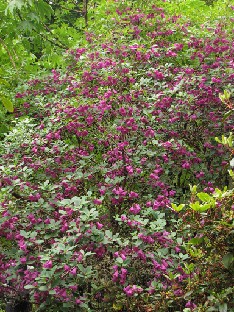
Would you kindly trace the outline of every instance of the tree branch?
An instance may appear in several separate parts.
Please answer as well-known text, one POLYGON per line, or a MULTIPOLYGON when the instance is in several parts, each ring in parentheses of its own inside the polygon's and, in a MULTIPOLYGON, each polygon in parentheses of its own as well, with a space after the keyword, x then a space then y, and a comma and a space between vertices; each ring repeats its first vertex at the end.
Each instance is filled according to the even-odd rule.
POLYGON ((6 51, 14 68, 17 72, 17 68, 13 58, 10 52, 7 47, 2 38, 0 38, 0 41, 2 45, 6 51))

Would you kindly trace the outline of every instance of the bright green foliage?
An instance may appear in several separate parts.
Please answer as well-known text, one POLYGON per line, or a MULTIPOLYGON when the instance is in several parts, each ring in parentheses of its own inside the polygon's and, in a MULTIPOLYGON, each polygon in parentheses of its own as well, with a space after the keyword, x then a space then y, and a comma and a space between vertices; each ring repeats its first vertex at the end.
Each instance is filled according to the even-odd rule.
POLYGON ((193 26, 197 27, 197 33, 202 33, 202 27, 206 24, 211 26, 218 22, 222 23, 231 30, 231 26, 228 22, 228 24, 225 25, 225 22, 233 15, 229 9, 232 4, 232 0, 213 0, 211 5, 206 4, 210 0, 174 0, 170 1, 165 1, 162 5, 169 13, 177 15, 181 15, 184 19, 188 19, 192 21, 193 26))
MULTIPOLYGON (((10 121, 12 116, 6 113, 12 113, 14 105, 21 105, 20 101, 15 102, 14 96, 18 91, 18 86, 21 85, 21 91, 24 81, 35 76, 42 75, 45 69, 49 70, 55 67, 63 67, 63 55, 66 50, 74 46, 82 37, 85 27, 85 23, 83 9, 83 1, 60 1, 28 0, 11 0, 9 1, 0 1, 0 57, 1 61, 0 76, 0 139, 10 128, 10 121)), ((90 2, 90 11, 92 7, 90 2)))

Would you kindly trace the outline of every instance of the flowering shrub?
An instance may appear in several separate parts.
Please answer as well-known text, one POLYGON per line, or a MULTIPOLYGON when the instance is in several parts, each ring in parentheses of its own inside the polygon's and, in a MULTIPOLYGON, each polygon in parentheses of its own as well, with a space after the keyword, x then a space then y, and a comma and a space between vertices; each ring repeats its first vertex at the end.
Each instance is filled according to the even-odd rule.
MULTIPOLYGON (((221 222, 229 223, 230 215, 222 212, 223 200, 217 207, 215 188, 231 184, 226 170, 229 166, 230 151, 214 138, 233 130, 232 116, 225 102, 218 96, 226 90, 233 91, 233 60, 234 54, 232 37, 219 25, 207 31, 210 35, 205 38, 189 34, 188 25, 179 23, 179 16, 167 17, 162 9, 153 5, 144 11, 116 4, 116 11, 109 19, 111 33, 109 42, 93 33, 87 33, 87 47, 68 51, 66 61, 68 65, 66 73, 53 70, 49 77, 29 81, 27 90, 15 96, 23 102, 23 108, 17 111, 17 124, 1 144, 1 220, 0 291, 6 297, 29 298, 40 311, 147 311, 190 311, 203 304, 212 305, 207 297, 212 295, 208 287, 197 299, 193 290, 203 279, 209 278, 204 269, 198 270, 207 252, 207 244, 212 244, 213 236, 199 236, 203 226, 210 231, 217 214, 221 222), (205 207, 191 200, 189 184, 198 185, 199 191, 195 196, 205 196, 205 207), (203 243, 201 248, 192 248, 194 242, 203 243), (184 204, 190 204, 189 212, 183 212, 184 204), (216 207, 210 214, 205 211, 216 207), (193 210, 204 213, 194 214, 193 210), (194 259, 199 265, 195 268, 194 259)), ((215 248, 210 248, 207 261, 210 265, 215 248)), ((225 263, 219 270, 225 270, 225 263)))

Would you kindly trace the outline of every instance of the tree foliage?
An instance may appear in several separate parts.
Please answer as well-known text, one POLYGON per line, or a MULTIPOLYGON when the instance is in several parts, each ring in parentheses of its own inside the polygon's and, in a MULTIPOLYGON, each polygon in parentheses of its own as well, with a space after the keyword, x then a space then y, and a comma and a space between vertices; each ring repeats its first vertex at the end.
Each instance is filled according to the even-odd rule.
POLYGON ((17 91, 18 86, 22 86, 26 80, 36 75, 43 75, 45 71, 50 70, 55 67, 63 67, 63 55, 66 50, 76 45, 78 41, 82 43, 82 38, 84 31, 87 26, 87 10, 91 11, 94 6, 91 1, 87 8, 87 1, 42 1, 13 0, 11 1, 0 1, 0 10, 1 14, 0 29, 0 52, 1 60, 0 83, 0 114, 0 137, 4 133, 9 130, 11 117, 7 113, 12 113, 15 102, 14 95, 17 91))

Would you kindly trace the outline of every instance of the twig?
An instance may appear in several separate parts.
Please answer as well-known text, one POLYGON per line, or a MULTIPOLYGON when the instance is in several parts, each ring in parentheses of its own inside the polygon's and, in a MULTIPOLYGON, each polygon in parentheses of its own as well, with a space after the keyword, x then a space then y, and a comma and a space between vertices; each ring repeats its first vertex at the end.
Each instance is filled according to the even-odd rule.
POLYGON ((12 56, 10 52, 7 47, 2 38, 0 38, 0 41, 2 45, 6 51, 14 68, 17 72, 17 70, 16 65, 12 56))
POLYGON ((83 12, 85 21, 85 25, 87 28, 88 24, 88 0, 83 0, 83 12))

